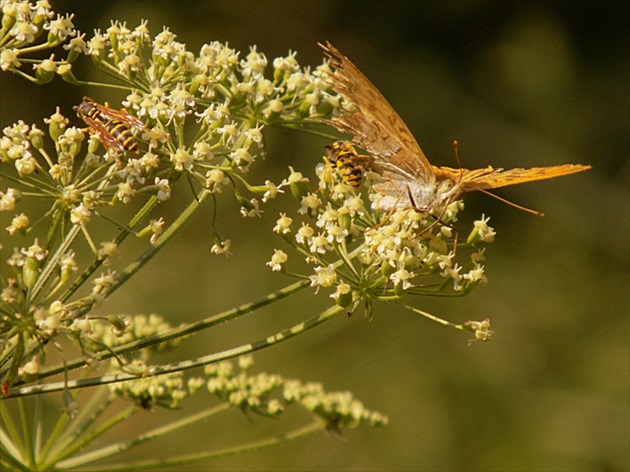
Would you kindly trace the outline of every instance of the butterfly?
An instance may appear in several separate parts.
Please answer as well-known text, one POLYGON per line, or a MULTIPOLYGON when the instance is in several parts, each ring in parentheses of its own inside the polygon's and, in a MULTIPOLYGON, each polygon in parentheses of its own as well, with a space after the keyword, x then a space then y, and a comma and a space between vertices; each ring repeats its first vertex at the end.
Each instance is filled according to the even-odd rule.
POLYGON ((373 189, 383 197, 372 203, 375 209, 391 211, 397 208, 412 208, 422 211, 439 211, 446 205, 467 192, 493 189, 521 183, 558 177, 587 170, 592 166, 568 164, 544 167, 504 169, 490 167, 472 170, 432 166, 404 122, 380 92, 353 63, 330 43, 320 45, 334 70, 329 79, 334 91, 350 104, 326 122, 343 132, 353 136, 352 142, 370 155, 370 169, 381 175, 381 180, 373 184, 373 189))

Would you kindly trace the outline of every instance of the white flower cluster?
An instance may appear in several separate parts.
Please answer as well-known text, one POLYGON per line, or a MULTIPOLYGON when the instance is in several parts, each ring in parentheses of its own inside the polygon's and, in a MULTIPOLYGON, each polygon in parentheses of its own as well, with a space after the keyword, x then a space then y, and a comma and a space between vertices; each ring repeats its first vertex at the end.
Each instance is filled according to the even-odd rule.
POLYGON ((189 384, 188 389, 184 380, 182 371, 174 373, 110 384, 110 390, 122 398, 134 402, 139 406, 145 409, 152 409, 155 405, 167 408, 176 408, 182 400, 190 394, 190 390, 194 391, 195 387, 189 384))
POLYGON ((263 373, 253 375, 247 374, 253 363, 251 356, 241 356, 238 360, 240 371, 236 372, 234 365, 230 360, 210 365, 205 368, 205 373, 209 378, 207 385, 208 390, 222 400, 244 411, 250 411, 271 416, 279 415, 292 405, 299 405, 323 420, 329 429, 352 428, 363 425, 378 426, 387 424, 387 417, 378 412, 366 409, 360 401, 354 398, 351 392, 326 392, 320 383, 303 383, 299 380, 285 379, 279 375, 263 373))
POLYGON ((40 51, 53 48, 65 42, 64 49, 68 51, 67 59, 55 60, 54 53, 47 59, 36 61, 33 67, 36 75, 30 79, 41 84, 49 82, 57 74, 61 75, 64 79, 72 82, 76 81, 71 70, 71 62, 75 60, 78 54, 87 50, 83 38, 74 27, 73 20, 73 14, 55 16, 50 4, 47 0, 40 0, 34 3, 22 0, 0 0, 0 9, 2 13, 2 28, 0 32, 0 70, 5 71, 11 70, 16 71, 21 68, 23 64, 32 60, 21 60, 22 56, 33 51, 40 51), (46 40, 40 44, 34 44, 47 30, 46 40))
MULTIPOLYGON (((244 58, 237 50, 215 40, 202 46, 198 54, 191 53, 168 28, 151 37, 145 20, 133 29, 116 20, 104 32, 96 31, 90 39, 74 30, 73 15, 55 15, 47 1, 0 0, 1 17, 0 68, 41 84, 51 80, 56 73, 70 83, 78 83, 70 65, 80 58, 85 58, 129 88, 121 106, 78 98, 75 110, 87 127, 76 127, 59 109, 44 121, 48 131, 20 121, 4 128, 0 141, 0 162, 11 186, 0 189, 0 210, 10 215, 4 228, 10 237, 31 237, 30 243, 19 243, 7 262, 16 276, 6 277, 1 299, 9 304, 15 320, 26 318, 33 322, 29 332, 40 341, 67 332, 84 341, 94 334, 95 327, 89 308, 106 298, 125 277, 113 267, 97 274, 98 266, 112 266, 123 257, 120 244, 128 234, 144 237, 157 246, 169 226, 161 216, 148 214, 173 195, 173 182, 184 173, 196 189, 214 193, 233 193, 245 217, 261 216, 263 204, 283 191, 284 185, 267 180, 260 186, 247 181, 247 172, 264 154, 263 131, 264 126, 314 124, 330 116, 339 106, 339 99, 324 78, 330 72, 326 63, 313 70, 299 66, 294 52, 270 61, 253 46, 244 58), (78 259, 70 245, 81 236, 93 255, 93 260, 78 259), (54 53, 64 57, 31 57, 63 43, 54 53), (82 284, 90 284, 85 298, 71 299, 82 284), (26 54, 35 71, 31 76, 24 66, 26 54), (139 216, 126 222, 119 219, 136 211, 139 216), (50 227, 41 231, 41 222, 50 221, 50 227), (50 304, 62 298, 62 309, 50 304), (120 205, 132 207, 116 213, 120 205), (68 248, 57 251, 62 241, 68 248)), ((215 230, 213 253, 229 254, 231 241, 219 239, 215 230)), ((15 359, 16 366, 31 361, 15 359)))
MULTIPOLYGON (((292 193, 300 199, 301 205, 297 213, 311 219, 297 224, 292 217, 283 212, 272 229, 314 266, 312 275, 306 275, 317 290, 321 287, 334 289, 331 296, 341 306, 352 312, 361 301, 369 307, 372 299, 388 300, 398 298, 406 294, 434 294, 450 286, 455 293, 466 293, 480 283, 486 283, 483 264, 485 248, 479 246, 493 241, 495 233, 488 225, 485 217, 476 222, 467 242, 456 243, 457 232, 452 225, 463 205, 460 201, 453 202, 438 215, 430 215, 411 209, 399 209, 387 215, 370 209, 357 191, 365 189, 372 198, 372 192, 369 183, 357 190, 353 189, 326 167, 320 174, 320 184, 317 193, 308 192, 306 179, 294 171, 284 184, 292 186, 292 193), (469 260, 465 263, 457 262, 463 253, 469 260)), ((283 250, 277 248, 268 264, 273 271, 287 272, 288 254, 283 250)))

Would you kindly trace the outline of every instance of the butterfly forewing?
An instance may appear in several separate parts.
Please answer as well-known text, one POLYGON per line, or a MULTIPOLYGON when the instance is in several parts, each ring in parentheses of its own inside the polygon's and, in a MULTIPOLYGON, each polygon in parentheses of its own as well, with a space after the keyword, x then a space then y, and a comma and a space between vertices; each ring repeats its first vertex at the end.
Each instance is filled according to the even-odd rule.
POLYGON ((342 113, 328 121, 340 131, 353 135, 355 143, 370 154, 373 160, 372 169, 385 177, 387 173, 399 174, 398 179, 411 179, 432 186, 435 178, 430 164, 417 142, 403 121, 379 91, 348 58, 344 56, 331 43, 319 44, 329 58, 335 71, 332 77, 333 89, 342 96, 345 100, 354 104, 354 108, 344 109, 342 113))

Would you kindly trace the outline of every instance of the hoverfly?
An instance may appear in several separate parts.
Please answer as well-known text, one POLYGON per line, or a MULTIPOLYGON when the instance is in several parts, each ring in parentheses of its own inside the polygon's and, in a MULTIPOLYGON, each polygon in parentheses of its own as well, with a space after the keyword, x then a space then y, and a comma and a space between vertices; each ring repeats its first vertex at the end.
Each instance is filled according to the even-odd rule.
POLYGON ((336 169, 342 178, 344 182, 354 189, 357 189, 361 184, 363 176, 363 168, 357 163, 359 160, 366 159, 366 156, 359 156, 351 142, 338 140, 324 147, 327 155, 323 158, 326 164, 332 169, 336 169))
POLYGON ((144 123, 139 119, 131 115, 124 110, 118 110, 110 108, 107 103, 104 105, 99 104, 89 97, 84 97, 83 101, 80 105, 73 107, 77 114, 89 127, 89 131, 97 133, 104 146, 109 149, 112 149, 118 152, 128 151, 137 152, 138 145, 132 131, 132 127, 140 130, 145 129, 144 123))
MULTIPOLYGON (((328 80, 336 93, 355 107, 342 109, 341 113, 326 121, 340 131, 354 136, 352 142, 369 153, 366 157, 369 169, 381 175, 382 180, 372 186, 383 197, 372 205, 377 209, 392 211, 397 208, 412 208, 421 211, 438 211, 452 201, 467 192, 478 190, 488 194, 487 190, 527 182, 558 177, 587 170, 592 166, 568 164, 544 167, 504 169, 489 167, 472 170, 432 166, 402 119, 378 90, 352 62, 329 42, 319 45, 329 58, 334 71, 328 80)), ((542 216, 542 212, 529 211, 542 216)))

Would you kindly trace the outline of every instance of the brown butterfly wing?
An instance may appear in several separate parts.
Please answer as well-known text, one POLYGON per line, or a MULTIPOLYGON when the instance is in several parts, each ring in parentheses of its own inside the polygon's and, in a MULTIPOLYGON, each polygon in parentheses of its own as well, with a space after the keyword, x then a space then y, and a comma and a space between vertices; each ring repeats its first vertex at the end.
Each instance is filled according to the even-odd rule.
POLYGON ((525 168, 517 168, 506 170, 489 167, 474 170, 460 169, 456 169, 445 167, 432 167, 438 179, 448 179, 458 183, 463 192, 498 188, 528 182, 553 178, 572 174, 590 169, 590 165, 579 165, 568 164, 556 166, 525 168))
POLYGON ((332 86, 345 100, 354 104, 353 108, 344 110, 328 122, 340 131, 353 135, 353 142, 370 154, 373 160, 373 170, 390 179, 421 182, 431 186, 435 182, 435 178, 431 165, 406 125, 379 91, 351 61, 340 53, 333 45, 328 42, 320 45, 331 61, 334 72, 331 78, 332 86))

